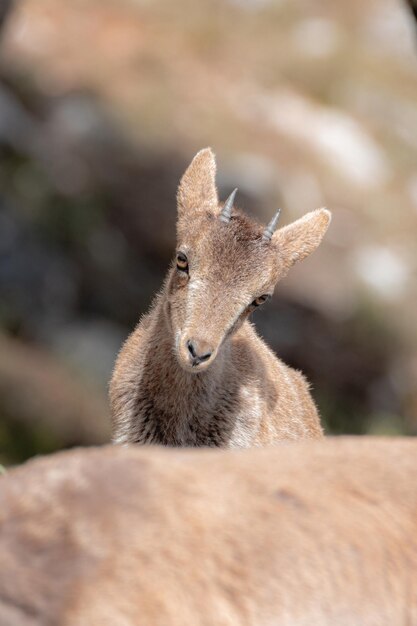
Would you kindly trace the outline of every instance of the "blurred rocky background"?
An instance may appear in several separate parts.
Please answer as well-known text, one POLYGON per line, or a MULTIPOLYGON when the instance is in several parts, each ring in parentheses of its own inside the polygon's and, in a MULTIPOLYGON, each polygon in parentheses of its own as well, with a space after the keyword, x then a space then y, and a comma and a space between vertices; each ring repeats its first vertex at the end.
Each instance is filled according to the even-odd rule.
POLYGON ((195 151, 210 144, 218 155, 218 184, 223 197, 238 185, 240 205, 259 220, 268 221, 278 206, 282 207, 282 224, 324 204, 333 210, 334 220, 320 251, 294 269, 278 287, 273 302, 254 317, 261 333, 285 361, 303 370, 310 379, 329 433, 417 433, 417 244, 417 35, 410 6, 400 0, 315 0, 71 0, 0 0, 0 462, 7 464, 59 448, 108 440, 107 384, 117 351, 160 285, 174 250, 176 184, 195 151))

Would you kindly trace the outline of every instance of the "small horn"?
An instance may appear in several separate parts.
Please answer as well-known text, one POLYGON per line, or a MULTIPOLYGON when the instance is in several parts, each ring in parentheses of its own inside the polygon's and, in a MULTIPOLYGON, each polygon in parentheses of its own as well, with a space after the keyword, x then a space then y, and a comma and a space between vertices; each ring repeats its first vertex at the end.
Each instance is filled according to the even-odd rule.
POLYGON ((235 188, 229 196, 226 201, 220 215, 220 220, 226 223, 228 223, 230 220, 233 207, 234 199, 237 192, 237 188, 235 188))
POLYGON ((280 216, 281 210, 279 208, 277 212, 268 225, 263 234, 263 239, 267 241, 270 241, 276 228, 280 216))

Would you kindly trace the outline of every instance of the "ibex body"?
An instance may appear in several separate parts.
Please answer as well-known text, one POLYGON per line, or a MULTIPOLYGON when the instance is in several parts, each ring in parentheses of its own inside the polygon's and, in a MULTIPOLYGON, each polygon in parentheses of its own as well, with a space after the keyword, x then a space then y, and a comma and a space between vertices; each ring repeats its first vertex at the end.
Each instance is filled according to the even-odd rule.
POLYGON ((113 423, 113 441, 120 443, 134 442, 186 446, 248 447, 274 443, 283 439, 315 438, 322 435, 318 414, 304 377, 278 360, 256 333, 248 319, 253 310, 269 298, 278 280, 284 276, 292 264, 308 255, 318 246, 330 220, 330 213, 324 209, 312 212, 286 227, 273 232, 276 219, 265 229, 233 209, 233 195, 223 207, 219 204, 215 181, 215 159, 210 149, 198 153, 182 178, 178 193, 177 256, 163 287, 152 308, 126 342, 117 360, 110 388, 113 423))
POLYGON ((0 625, 5 626, 244 626, 414 626, 417 621, 417 442, 410 440, 327 440, 283 444, 279 447, 241 451, 152 449, 135 446, 73 451, 33 461, 0 479, 0 625))

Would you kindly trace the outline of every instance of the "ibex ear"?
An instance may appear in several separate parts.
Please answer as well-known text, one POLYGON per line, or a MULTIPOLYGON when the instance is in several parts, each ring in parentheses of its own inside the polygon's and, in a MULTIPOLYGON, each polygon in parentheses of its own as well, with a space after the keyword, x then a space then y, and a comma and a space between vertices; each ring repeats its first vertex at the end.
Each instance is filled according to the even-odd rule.
POLYGON ((272 237, 272 242, 277 246, 280 256, 285 268, 288 269, 296 262, 303 259, 314 251, 319 245, 326 231, 331 220, 331 212, 324 208, 310 212, 294 222, 276 231, 272 237))
POLYGON ((198 152, 185 172, 180 182, 177 195, 178 209, 179 218, 183 217, 195 211, 209 210, 214 211, 218 211, 218 199, 215 181, 216 167, 215 156, 210 148, 206 148, 198 152))

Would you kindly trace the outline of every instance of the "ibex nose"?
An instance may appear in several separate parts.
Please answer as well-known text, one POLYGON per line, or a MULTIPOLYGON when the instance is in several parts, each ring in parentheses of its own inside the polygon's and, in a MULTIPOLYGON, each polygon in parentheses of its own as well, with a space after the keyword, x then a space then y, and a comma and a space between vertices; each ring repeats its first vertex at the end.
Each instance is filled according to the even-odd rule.
POLYGON ((201 340, 189 339, 186 343, 189 353, 191 357, 192 365, 195 366, 199 364, 208 360, 212 354, 213 350, 206 342, 201 340))

